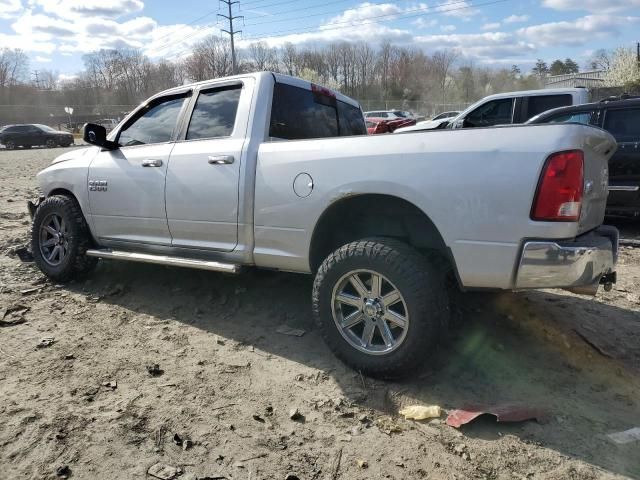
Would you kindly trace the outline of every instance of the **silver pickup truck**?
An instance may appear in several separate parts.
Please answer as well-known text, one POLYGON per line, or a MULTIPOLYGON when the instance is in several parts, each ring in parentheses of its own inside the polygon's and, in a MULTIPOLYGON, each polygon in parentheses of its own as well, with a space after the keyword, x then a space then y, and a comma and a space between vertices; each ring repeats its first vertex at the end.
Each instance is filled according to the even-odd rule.
POLYGON ((600 284, 614 283, 618 240, 616 228, 602 226, 607 195, 607 161, 617 148, 613 137, 601 129, 571 123, 367 136, 360 106, 349 98, 303 80, 271 73, 258 73, 213 80, 179 87, 156 95, 137 108, 107 136, 103 126, 85 125, 85 140, 95 146, 63 154, 37 176, 43 196, 28 205, 33 218, 32 247, 36 263, 45 274, 57 281, 66 281, 93 268, 99 258, 152 263, 237 273, 250 266, 316 275, 313 290, 313 314, 328 345, 346 363, 368 375, 388 377, 409 371, 432 352, 449 318, 453 288, 512 290, 558 287, 593 295, 600 284))

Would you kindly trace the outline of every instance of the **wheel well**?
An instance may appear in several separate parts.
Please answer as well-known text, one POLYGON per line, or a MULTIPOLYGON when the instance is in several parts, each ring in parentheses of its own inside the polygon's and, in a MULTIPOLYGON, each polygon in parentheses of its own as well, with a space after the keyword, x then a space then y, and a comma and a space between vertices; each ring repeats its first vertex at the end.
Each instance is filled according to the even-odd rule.
POLYGON ((74 198, 77 202, 77 199, 74 194, 70 191, 66 189, 62 188, 58 188, 51 191, 48 196, 61 195, 68 196, 74 198))
POLYGON ((310 267, 314 273, 330 253, 346 243, 367 237, 380 236, 397 238, 422 251, 436 251, 444 258, 452 262, 446 245, 436 226, 424 212, 410 202, 390 195, 364 194, 337 201, 324 212, 317 223, 312 236, 309 255, 310 267))

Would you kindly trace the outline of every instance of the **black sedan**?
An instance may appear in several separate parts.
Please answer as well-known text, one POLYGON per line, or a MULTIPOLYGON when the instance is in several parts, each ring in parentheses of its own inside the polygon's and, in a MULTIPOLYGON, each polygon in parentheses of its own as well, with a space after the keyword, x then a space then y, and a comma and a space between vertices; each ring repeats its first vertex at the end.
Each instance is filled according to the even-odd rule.
POLYGON ((48 126, 40 124, 21 124, 17 125, 11 125, 0 127, 0 144, 4 145, 7 149, 14 149, 18 147, 30 148, 34 146, 44 146, 51 148, 58 146, 66 147, 74 143, 74 138, 72 134, 56 130, 48 126))

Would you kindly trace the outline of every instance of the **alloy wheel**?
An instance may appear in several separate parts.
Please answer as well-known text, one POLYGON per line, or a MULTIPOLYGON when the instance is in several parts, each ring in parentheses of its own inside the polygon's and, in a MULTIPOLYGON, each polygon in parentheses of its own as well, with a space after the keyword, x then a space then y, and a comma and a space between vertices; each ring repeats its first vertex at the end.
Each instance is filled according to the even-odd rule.
POLYGON ((409 314, 407 305, 401 293, 391 281, 379 273, 368 270, 356 270, 346 274, 337 282, 332 295, 332 309, 334 322, 345 340, 352 346, 362 352, 373 355, 387 354, 397 349, 405 339, 409 324, 409 314))
POLYGON ((68 226, 65 221, 60 215, 54 213, 47 216, 42 223, 40 228, 39 243, 40 252, 45 262, 52 266, 57 266, 61 264, 68 255, 69 245, 69 237, 68 226))

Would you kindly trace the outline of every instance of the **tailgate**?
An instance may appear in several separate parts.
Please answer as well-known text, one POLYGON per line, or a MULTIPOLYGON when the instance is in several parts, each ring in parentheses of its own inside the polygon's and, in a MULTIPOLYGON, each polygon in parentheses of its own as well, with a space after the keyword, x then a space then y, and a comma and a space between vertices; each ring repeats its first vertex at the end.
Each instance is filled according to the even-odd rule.
POLYGON ((579 225, 579 233, 587 232, 601 225, 604 219, 608 193, 608 180, 609 176, 608 161, 615 152, 617 147, 614 137, 604 130, 584 125, 584 142, 582 148, 584 152, 584 190, 583 201, 579 225))

